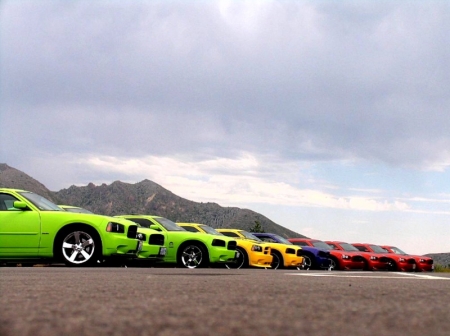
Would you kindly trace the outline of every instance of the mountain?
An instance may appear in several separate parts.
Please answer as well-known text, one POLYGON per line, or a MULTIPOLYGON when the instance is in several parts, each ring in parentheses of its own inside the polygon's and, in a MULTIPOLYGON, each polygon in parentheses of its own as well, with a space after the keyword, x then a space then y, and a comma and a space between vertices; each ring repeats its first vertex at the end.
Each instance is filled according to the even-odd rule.
POLYGON ((135 184, 130 184, 116 181, 109 185, 104 184, 97 186, 91 183, 85 187, 72 186, 56 193, 57 198, 68 204, 80 206, 96 213, 108 215, 131 214, 151 214, 163 216, 177 222, 193 222, 206 224, 215 228, 238 228, 248 230, 255 225, 255 221, 258 221, 266 232, 273 232, 285 237, 305 237, 279 225, 262 215, 251 210, 234 207, 223 207, 215 203, 199 203, 182 198, 148 179, 135 184))
POLYGON ((43 184, 21 171, 11 167, 6 164, 0 163, 0 187, 20 189, 31 191, 36 193, 52 201, 57 203, 58 201, 55 194, 44 186, 43 184))
POLYGON ((75 205, 85 208, 95 213, 107 215, 132 214, 149 214, 162 216, 177 222, 193 222, 206 224, 216 228, 235 228, 249 230, 254 227, 257 220, 265 231, 279 234, 285 237, 306 237, 275 223, 266 217, 251 210, 234 207, 223 207, 215 203, 201 203, 188 200, 180 197, 159 185, 149 180, 144 180, 136 184, 132 184, 116 181, 109 185, 105 184, 97 186, 92 183, 81 187, 74 186, 55 192, 50 191, 42 184, 24 173, 5 164, 0 164, 0 187, 5 187, 23 189, 37 193, 59 204, 75 205))
POLYGON ((434 262, 434 264, 444 266, 450 266, 450 253, 432 253, 424 255, 433 258, 434 262))

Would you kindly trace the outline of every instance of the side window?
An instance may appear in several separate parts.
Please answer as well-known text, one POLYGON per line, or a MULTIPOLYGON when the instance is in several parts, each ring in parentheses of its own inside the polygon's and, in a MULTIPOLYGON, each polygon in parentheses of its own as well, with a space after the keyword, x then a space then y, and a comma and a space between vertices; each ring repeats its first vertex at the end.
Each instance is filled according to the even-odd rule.
POLYGON ((262 241, 275 243, 277 242, 273 239, 269 237, 260 237, 260 238, 262 241))
POLYGON ((8 209, 13 207, 14 200, 15 201, 17 201, 17 199, 11 195, 2 193, 0 195, 0 211, 7 211, 8 209))
POLYGON ((240 238, 241 237, 237 234, 233 232, 220 232, 224 235, 230 237, 236 237, 240 238))
POLYGON ((183 226, 181 227, 188 231, 193 232, 199 232, 199 231, 196 227, 188 226, 183 226))
POLYGON ((309 245, 305 242, 299 241, 293 241, 292 243, 296 245, 303 246, 307 246, 309 245))
POLYGON ((138 224, 143 227, 148 228, 149 228, 151 224, 153 224, 150 220, 142 218, 125 218, 132 221, 138 224))
POLYGON ((333 244, 327 244, 334 250, 338 250, 337 246, 333 244))
POLYGON ((359 250, 364 252, 368 252, 368 249, 363 246, 354 246, 359 250))

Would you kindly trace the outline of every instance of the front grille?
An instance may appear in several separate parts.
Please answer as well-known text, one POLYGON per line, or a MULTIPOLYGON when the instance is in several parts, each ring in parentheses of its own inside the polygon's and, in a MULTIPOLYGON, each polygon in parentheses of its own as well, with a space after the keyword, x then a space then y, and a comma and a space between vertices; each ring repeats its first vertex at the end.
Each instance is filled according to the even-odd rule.
POLYGON ((390 262, 390 258, 383 256, 379 258, 380 262, 381 262, 385 263, 390 262))
POLYGON ((271 251, 270 247, 265 247, 264 250, 264 254, 270 254, 270 249, 271 251))
POLYGON ((318 254, 319 257, 326 258, 330 258, 330 253, 325 251, 319 251, 318 254))
POLYGON ((427 264, 433 265, 432 264, 434 263, 433 259, 429 259, 431 260, 427 260, 427 264))
POLYGON ((416 263, 414 259, 408 259, 407 262, 409 264, 415 264, 416 263))
POLYGON ((297 249, 297 254, 295 255, 299 256, 303 256, 303 252, 300 248, 298 251, 297 249))
POLYGON ((128 227, 127 236, 129 238, 134 238, 132 239, 136 238, 137 234, 138 226, 136 225, 131 225, 128 227))
POLYGON ((148 241, 150 245, 164 245, 164 235, 158 234, 151 234, 148 241))
POLYGON ((226 245, 225 241, 220 239, 213 239, 212 243, 212 247, 213 246, 225 247, 226 245))
POLYGON ((237 244, 237 242, 233 240, 234 241, 229 241, 227 247, 228 250, 236 250, 237 244))
POLYGON ((359 262, 364 261, 364 258, 362 256, 358 255, 357 256, 353 256, 352 259, 352 261, 359 262))
POLYGON ((287 248, 286 250, 286 254, 295 254, 295 250, 291 248, 287 248))

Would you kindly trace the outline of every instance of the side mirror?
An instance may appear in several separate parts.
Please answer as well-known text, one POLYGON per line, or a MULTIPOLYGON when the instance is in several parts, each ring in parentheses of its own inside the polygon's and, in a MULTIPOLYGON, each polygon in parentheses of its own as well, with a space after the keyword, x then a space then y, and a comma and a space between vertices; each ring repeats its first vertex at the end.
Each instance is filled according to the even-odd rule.
POLYGON ((7 210, 12 211, 28 210, 28 206, 25 202, 21 201, 14 201, 13 206, 13 208, 10 208, 7 210))
POLYGON ((162 231, 160 227, 159 226, 155 224, 151 224, 149 228, 157 231, 162 231))

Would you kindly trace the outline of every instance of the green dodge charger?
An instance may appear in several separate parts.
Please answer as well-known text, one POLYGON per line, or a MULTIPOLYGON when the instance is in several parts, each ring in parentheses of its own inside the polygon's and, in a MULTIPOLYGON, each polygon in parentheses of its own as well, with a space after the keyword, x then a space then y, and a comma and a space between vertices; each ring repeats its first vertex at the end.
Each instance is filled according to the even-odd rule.
POLYGON ((176 263, 178 266, 190 268, 205 267, 214 263, 227 263, 234 262, 237 257, 236 247, 237 243, 234 239, 223 236, 215 236, 203 233, 197 233, 189 232, 172 221, 164 217, 147 215, 123 215, 118 217, 127 219, 136 223, 142 227, 156 230, 165 235, 165 245, 167 249, 163 262, 172 263, 176 263))
POLYGON ((37 263, 44 261, 59 261, 71 266, 88 266, 114 258, 135 259, 142 248, 143 242, 137 238, 138 225, 125 219, 92 214, 78 213, 73 213, 65 211, 52 202, 37 194, 24 190, 5 188, 0 188, 0 261, 4 263, 12 262, 37 263))

